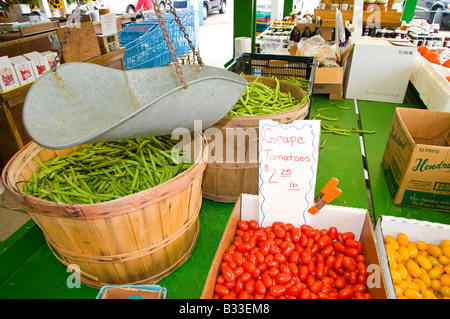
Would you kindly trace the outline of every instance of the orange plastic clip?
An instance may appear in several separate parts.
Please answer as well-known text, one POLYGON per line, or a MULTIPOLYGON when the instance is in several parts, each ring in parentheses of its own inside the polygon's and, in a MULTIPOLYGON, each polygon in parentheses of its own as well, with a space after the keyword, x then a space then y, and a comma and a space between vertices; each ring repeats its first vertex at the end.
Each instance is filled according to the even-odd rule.
POLYGON ((319 201, 313 206, 308 209, 308 212, 314 215, 327 204, 330 202, 342 193, 342 190, 336 187, 327 192, 319 201))
POLYGON ((335 188, 338 184, 339 182, 337 178, 336 177, 332 177, 325 185, 320 192, 315 198, 314 201, 315 203, 319 202, 321 198, 333 188, 335 188))

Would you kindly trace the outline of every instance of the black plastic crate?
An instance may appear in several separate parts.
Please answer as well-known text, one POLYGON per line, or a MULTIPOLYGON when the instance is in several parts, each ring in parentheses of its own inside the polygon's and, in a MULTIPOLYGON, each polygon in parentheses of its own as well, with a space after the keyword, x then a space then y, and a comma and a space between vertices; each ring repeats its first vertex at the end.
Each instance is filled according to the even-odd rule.
POLYGON ((242 73, 246 75, 263 76, 271 77, 274 76, 281 80, 286 77, 295 76, 310 80, 306 91, 311 93, 311 98, 314 84, 315 71, 317 62, 316 57, 289 55, 263 54, 256 53, 244 53, 239 57, 226 69, 238 74, 242 73))

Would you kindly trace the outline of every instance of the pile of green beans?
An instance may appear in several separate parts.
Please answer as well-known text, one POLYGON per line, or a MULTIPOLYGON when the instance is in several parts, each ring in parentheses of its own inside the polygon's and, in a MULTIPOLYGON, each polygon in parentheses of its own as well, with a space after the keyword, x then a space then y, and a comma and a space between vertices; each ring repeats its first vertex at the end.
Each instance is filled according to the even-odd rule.
POLYGON ((305 103, 305 101, 309 98, 309 94, 304 97, 301 101, 298 98, 291 96, 290 92, 286 93, 280 91, 280 81, 275 77, 276 85, 275 89, 260 82, 258 77, 253 81, 248 83, 245 91, 233 108, 229 111, 228 116, 234 116, 265 115, 283 112, 293 109, 305 103))
MULTIPOLYGON (((34 159, 39 165, 37 172, 33 172, 32 180, 24 183, 24 192, 38 198, 46 200, 69 204, 91 204, 109 201, 148 189, 167 181, 189 168, 192 164, 172 158, 171 153, 174 146, 177 142, 170 139, 170 136, 159 136, 157 137, 139 138, 89 144, 84 145, 70 155, 60 156, 44 163, 34 159)), ((182 155, 181 148, 177 153, 177 157, 182 155)))
POLYGON ((283 78, 283 81, 285 81, 296 85, 303 89, 303 90, 307 91, 309 85, 309 81, 310 80, 299 77, 294 76, 291 76, 283 78))

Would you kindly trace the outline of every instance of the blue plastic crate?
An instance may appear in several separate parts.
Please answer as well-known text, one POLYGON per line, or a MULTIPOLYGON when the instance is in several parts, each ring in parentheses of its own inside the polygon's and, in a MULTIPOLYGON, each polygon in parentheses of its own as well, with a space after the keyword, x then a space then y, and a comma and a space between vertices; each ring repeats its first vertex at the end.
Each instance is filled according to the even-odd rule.
MULTIPOLYGON (((151 13, 145 14, 142 21, 137 21, 127 25, 123 30, 119 31, 118 35, 120 44, 126 47, 124 59, 124 65, 126 70, 158 67, 166 65, 172 62, 172 57, 168 48, 156 15, 151 13)), ((179 57, 191 51, 190 47, 173 15, 169 13, 161 14, 164 20, 176 53, 179 57)), ((197 47, 198 39, 198 19, 195 11, 181 11, 177 13, 188 36, 194 47, 197 47)))

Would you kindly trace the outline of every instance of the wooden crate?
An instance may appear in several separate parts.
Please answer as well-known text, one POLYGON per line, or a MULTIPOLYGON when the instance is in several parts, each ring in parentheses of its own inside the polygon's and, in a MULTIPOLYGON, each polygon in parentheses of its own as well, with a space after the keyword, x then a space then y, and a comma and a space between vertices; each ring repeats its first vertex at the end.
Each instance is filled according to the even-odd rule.
MULTIPOLYGON (((94 26, 92 22, 84 22, 80 24, 80 28, 73 28, 69 37, 66 45, 63 52, 62 57, 63 62, 85 62, 101 55, 101 53, 94 26)), ((57 33, 60 43, 64 40, 67 28, 67 27, 57 29, 57 33)))

